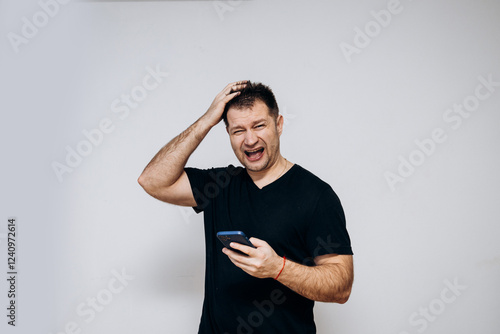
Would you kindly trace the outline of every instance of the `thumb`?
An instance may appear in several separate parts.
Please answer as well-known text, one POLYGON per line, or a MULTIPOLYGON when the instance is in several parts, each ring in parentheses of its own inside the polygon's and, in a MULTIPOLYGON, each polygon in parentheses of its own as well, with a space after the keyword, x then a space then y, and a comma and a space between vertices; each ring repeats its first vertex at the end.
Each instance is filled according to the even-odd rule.
POLYGON ((268 246, 268 243, 266 241, 253 237, 252 237, 249 239, 252 244, 257 247, 261 247, 268 246))

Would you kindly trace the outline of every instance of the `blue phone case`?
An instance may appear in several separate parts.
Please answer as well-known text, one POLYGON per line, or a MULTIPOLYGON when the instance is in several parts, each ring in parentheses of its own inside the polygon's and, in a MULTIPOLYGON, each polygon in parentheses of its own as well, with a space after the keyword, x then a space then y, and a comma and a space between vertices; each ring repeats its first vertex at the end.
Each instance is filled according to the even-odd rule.
POLYGON ((232 250, 237 251, 229 246, 230 242, 235 242, 255 248, 244 233, 241 231, 222 231, 217 233, 217 235, 218 239, 222 242, 225 247, 232 250))

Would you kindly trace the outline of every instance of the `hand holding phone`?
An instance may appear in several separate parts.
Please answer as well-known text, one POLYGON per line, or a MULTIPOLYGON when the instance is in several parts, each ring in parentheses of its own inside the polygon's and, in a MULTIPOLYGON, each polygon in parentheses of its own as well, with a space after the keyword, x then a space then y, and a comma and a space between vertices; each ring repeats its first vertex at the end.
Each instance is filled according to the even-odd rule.
POLYGON ((240 253, 243 254, 243 253, 237 250, 232 248, 229 246, 231 242, 235 242, 254 248, 256 248, 249 240, 243 231, 222 231, 217 233, 217 235, 218 239, 222 242, 225 247, 232 250, 240 253))

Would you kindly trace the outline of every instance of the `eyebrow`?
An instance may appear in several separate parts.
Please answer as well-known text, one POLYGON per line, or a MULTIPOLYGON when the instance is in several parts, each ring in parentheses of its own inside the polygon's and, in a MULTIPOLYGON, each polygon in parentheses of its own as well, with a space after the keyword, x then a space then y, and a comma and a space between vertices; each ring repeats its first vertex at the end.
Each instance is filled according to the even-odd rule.
MULTIPOLYGON (((256 125, 257 124, 264 122, 268 121, 267 120, 266 118, 262 118, 262 119, 257 120, 253 122, 252 123, 251 125, 252 127, 256 125)), ((235 129, 242 128, 244 128, 240 125, 236 125, 228 128, 230 129, 228 130, 233 131, 235 129)))

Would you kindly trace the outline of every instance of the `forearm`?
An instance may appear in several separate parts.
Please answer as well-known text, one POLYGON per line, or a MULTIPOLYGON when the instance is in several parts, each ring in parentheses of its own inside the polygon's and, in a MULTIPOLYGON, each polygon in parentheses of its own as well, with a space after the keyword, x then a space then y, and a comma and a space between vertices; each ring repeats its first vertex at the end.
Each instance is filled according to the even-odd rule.
POLYGON ((178 181, 182 174, 188 159, 210 130, 214 126, 220 122, 225 106, 231 99, 240 94, 240 90, 246 86, 246 81, 240 81, 228 85, 217 95, 206 113, 187 129, 172 140, 159 151, 145 168, 138 181, 148 193, 155 194, 157 189, 165 189, 171 186, 178 181))
POLYGON ((344 303, 348 300, 351 290, 353 280, 352 269, 352 264, 348 267, 333 263, 327 263, 310 267, 287 260, 285 266, 278 278, 278 281, 306 298, 317 301, 326 302, 344 303))
POLYGON ((146 188, 161 188, 168 187, 175 183, 180 177, 189 158, 213 126, 203 116, 164 146, 153 158, 146 167, 139 178, 139 183, 146 188))

